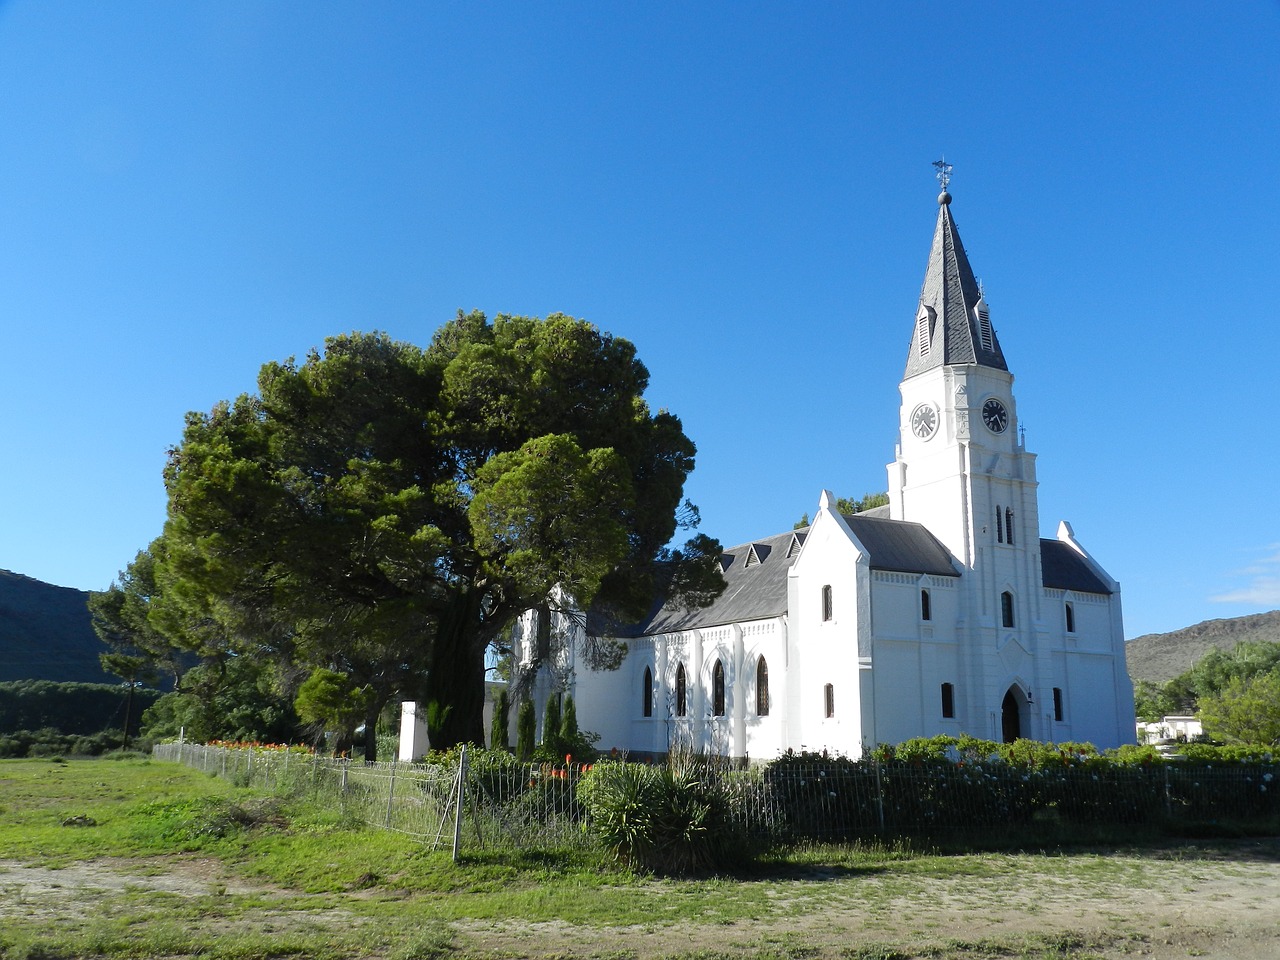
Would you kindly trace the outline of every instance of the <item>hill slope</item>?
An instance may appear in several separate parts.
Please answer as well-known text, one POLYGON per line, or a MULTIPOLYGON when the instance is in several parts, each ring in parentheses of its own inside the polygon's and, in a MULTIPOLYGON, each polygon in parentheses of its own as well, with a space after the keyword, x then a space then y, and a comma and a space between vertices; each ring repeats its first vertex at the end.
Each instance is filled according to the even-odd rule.
POLYGON ((119 679, 106 674, 99 665, 98 656, 105 648, 93 630, 86 603, 89 594, 76 589, 57 586, 0 569, 0 681, 35 679, 69 682, 117 683, 119 679))
POLYGON ((1126 642, 1127 668, 1132 679, 1165 682, 1188 670, 1196 661, 1211 649, 1230 650, 1242 641, 1267 642, 1280 642, 1280 610, 1236 618, 1208 620, 1170 633, 1145 635, 1126 642))

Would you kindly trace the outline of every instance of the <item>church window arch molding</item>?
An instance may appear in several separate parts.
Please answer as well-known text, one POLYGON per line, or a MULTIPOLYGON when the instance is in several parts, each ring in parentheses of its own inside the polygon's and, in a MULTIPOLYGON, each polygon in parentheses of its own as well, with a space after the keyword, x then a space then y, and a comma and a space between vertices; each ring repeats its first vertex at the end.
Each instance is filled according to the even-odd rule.
POLYGON ((756 681, 755 686, 756 714, 759 718, 769 716, 770 701, 769 690, 769 678, 767 662, 765 657, 762 655, 757 658, 755 677, 756 681))
POLYGON ((688 690, 687 673, 684 663, 680 662, 677 667, 675 677, 675 716, 681 718, 686 717, 688 713, 688 690))
POLYGON ((830 622, 833 618, 833 603, 832 588, 830 584, 824 584, 821 590, 821 617, 823 622, 830 622))
POLYGON ((646 664, 642 676, 641 702, 642 708, 642 717, 647 718, 653 717, 654 698, 653 675, 651 667, 646 664))

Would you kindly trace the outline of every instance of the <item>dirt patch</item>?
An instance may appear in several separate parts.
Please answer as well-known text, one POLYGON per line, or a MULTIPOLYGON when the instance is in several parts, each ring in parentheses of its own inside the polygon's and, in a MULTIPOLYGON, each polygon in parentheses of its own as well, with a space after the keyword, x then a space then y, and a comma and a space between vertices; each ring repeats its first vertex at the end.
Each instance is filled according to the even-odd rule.
MULTIPOLYGON (((1275 960, 1280 949, 1280 841, 1201 853, 1174 850, 1164 857, 1010 858, 987 876, 945 876, 890 873, 825 878, 743 881, 744 893, 760 894, 761 916, 744 919, 707 916, 703 921, 609 926, 550 922, 462 920, 449 923, 455 949, 476 955, 541 958, 629 957, 644 960, 703 952, 724 955, 855 959, 876 957, 984 960, 993 956, 1173 960, 1194 956, 1222 960, 1275 960)), ((0 860, 0 917, 77 916, 106 895, 146 891, 189 898, 242 894, 255 896, 275 932, 317 923, 314 912, 288 910, 294 892, 245 883, 213 860, 157 858, 79 862, 56 869, 0 860)), ((347 911, 328 910, 328 921, 347 911)))

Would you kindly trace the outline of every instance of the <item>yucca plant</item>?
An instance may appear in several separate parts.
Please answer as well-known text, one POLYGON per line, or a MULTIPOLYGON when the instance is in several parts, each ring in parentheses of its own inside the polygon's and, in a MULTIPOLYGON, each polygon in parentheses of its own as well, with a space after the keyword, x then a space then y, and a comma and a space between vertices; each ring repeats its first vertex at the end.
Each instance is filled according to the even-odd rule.
POLYGON ((747 848, 731 815, 729 796, 719 776, 701 773, 694 767, 652 767, 638 764, 605 762, 597 765, 587 774, 579 788, 579 799, 590 811, 593 830, 599 842, 624 864, 660 873, 682 875, 711 872, 745 856, 747 848))

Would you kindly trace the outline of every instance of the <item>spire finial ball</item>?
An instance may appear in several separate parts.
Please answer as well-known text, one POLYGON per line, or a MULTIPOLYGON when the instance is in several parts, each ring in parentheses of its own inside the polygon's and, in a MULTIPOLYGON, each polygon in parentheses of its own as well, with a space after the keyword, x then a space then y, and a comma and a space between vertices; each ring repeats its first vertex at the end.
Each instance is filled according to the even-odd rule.
POLYGON ((949 205, 952 199, 950 194, 945 190, 938 195, 938 204, 941 206, 949 205))

